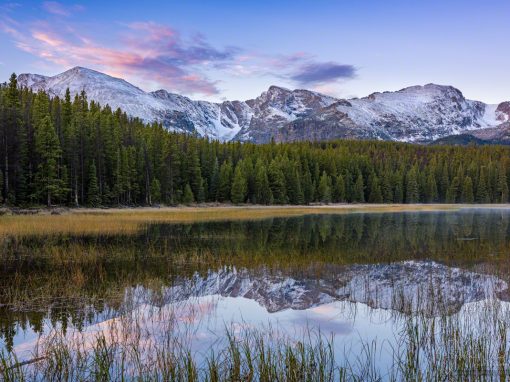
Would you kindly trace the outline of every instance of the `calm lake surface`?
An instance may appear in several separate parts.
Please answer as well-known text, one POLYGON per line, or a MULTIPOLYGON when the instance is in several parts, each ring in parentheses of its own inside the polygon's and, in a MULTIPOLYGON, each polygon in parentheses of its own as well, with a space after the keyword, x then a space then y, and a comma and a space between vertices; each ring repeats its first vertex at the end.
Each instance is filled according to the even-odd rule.
POLYGON ((510 317, 508 312, 510 268, 510 209, 467 209, 455 212, 439 212, 320 215, 252 221, 231 221, 185 224, 150 224, 135 235, 71 237, 64 236, 5 239, 2 244, 4 260, 0 272, 0 350, 15 353, 20 361, 31 360, 45 341, 58 331, 67 340, 97 338, 98 332, 117 337, 128 319, 142 329, 137 334, 148 347, 167 338, 167 332, 190 348, 194 358, 205 362, 210 352, 229 343, 225 332, 241 335, 252 332, 270 333, 271 340, 299 341, 304 337, 320 337, 331 341, 336 360, 362 373, 369 373, 372 366, 384 377, 391 375, 396 353, 410 351, 402 337, 413 323, 435 334, 435 322, 455 322, 459 335, 477 336, 487 334, 487 321, 495 321, 506 332, 510 317))

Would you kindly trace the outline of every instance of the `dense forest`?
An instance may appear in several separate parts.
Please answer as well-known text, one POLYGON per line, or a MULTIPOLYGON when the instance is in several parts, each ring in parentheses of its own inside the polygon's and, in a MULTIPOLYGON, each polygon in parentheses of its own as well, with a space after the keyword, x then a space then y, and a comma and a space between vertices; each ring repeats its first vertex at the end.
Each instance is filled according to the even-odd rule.
POLYGON ((167 131, 159 123, 145 124, 141 120, 129 118, 124 112, 88 100, 84 92, 72 97, 68 90, 64 99, 18 87, 14 73, 8 83, 0 85, 0 201, 10 206, 48 205, 91 206, 175 204, 181 203, 220 202, 270 204, 306 204, 314 202, 385 203, 443 202, 454 203, 506 203, 509 199, 509 148, 497 146, 437 147, 386 142, 358 141, 308 142, 258 145, 235 142, 225 143, 167 131))

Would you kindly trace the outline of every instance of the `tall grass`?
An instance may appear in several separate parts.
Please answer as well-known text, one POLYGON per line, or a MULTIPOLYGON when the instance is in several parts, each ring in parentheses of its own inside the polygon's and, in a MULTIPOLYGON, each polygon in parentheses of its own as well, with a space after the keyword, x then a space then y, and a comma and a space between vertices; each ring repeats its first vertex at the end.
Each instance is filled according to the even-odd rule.
MULTIPOLYGON (((75 212, 60 216, 0 216, 1 257, 0 272, 0 330, 10 335, 11 340, 0 354, 0 380, 13 381, 304 381, 377 381, 381 380, 448 381, 505 380, 510 376, 510 350, 508 346, 510 315, 508 306, 495 299, 467 306, 464 315, 456 314, 462 303, 451 305, 433 285, 412 295, 396 288, 389 301, 397 331, 393 343, 360 339, 359 352, 351 354, 339 339, 313 329, 302 336, 289 336, 274 330, 234 330, 228 326, 214 347, 203 352, 195 351, 190 338, 190 328, 180 326, 172 313, 164 314, 156 308, 148 315, 132 315, 137 302, 129 303, 129 291, 141 286, 150 291, 150 306, 161 307, 169 303, 163 290, 177 282, 219 267, 246 268, 251 272, 271 272, 280 277, 300 277, 320 280, 324 277, 335 277, 341 287, 350 264, 387 262, 426 257, 446 262, 468 264, 480 271, 497 269, 504 279, 508 278, 508 216, 470 221, 472 215, 436 220, 407 219, 322 218, 320 224, 312 224, 304 218, 249 225, 204 226, 187 224, 174 231, 152 224, 158 222, 189 222, 197 220, 253 219, 271 216, 290 216, 314 213, 335 214, 359 211, 350 207, 270 208, 232 208, 215 209, 183 209, 156 211, 75 212), (20 325, 29 325, 42 334, 30 357, 21 359, 12 351, 12 329, 20 325), (113 320, 92 335, 86 328, 89 317, 100 313, 113 320), (41 327, 46 317, 56 323, 49 334, 41 327), (382 365, 380 359, 382 352, 391 352, 391 363, 382 365)), ((378 290, 362 297, 373 306, 378 306, 378 290)), ((374 206, 372 212, 419 207, 374 206)))
POLYGON ((170 316, 161 317, 160 313, 144 318, 131 316, 115 321, 96 334, 81 332, 63 333, 57 329, 40 340, 32 356, 33 362, 20 362, 14 353, 0 352, 0 379, 7 381, 255 381, 492 381, 507 380, 510 375, 509 351, 507 338, 510 319, 510 309, 497 300, 487 300, 462 315, 443 315, 432 317, 424 313, 414 316, 401 315, 402 330, 396 333, 394 345, 360 339, 362 351, 357 354, 339 353, 338 339, 310 329, 300 337, 291 337, 274 329, 262 330, 246 329, 235 331, 227 327, 221 341, 213 348, 200 353, 193 350, 183 337, 183 331, 177 330, 170 316), (160 320, 167 319, 161 332, 151 332, 146 320, 160 320), (392 352, 391 362, 387 365, 379 362, 380 352, 392 352))
POLYGON ((244 220, 263 219, 273 217, 285 217, 300 216, 310 214, 341 214, 357 212, 388 212, 456 210, 462 207, 457 205, 338 205, 337 206, 281 207, 207 207, 185 208, 139 209, 87 210, 72 210, 61 215, 40 214, 32 215, 6 215, 0 216, 0 238, 12 237, 16 238, 37 235, 72 234, 76 235, 95 234, 125 234, 134 233, 147 224, 162 223, 179 223, 230 220, 244 220))

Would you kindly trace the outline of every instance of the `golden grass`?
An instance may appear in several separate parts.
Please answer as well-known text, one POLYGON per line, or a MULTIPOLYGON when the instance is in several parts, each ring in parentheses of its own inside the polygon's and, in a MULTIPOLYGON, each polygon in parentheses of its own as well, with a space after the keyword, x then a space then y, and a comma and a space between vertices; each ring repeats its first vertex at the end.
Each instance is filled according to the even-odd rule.
POLYGON ((69 234, 130 234, 136 232, 147 224, 156 223, 180 223, 231 220, 247 220, 280 217, 300 216, 310 214, 341 214, 361 212, 381 213, 385 212, 430 211, 454 210, 467 206, 457 205, 442 205, 436 204, 410 205, 406 204, 392 205, 371 205, 361 204, 354 205, 302 206, 297 207, 289 206, 250 206, 232 207, 228 206, 214 207, 141 208, 131 209, 115 209, 107 210, 93 209, 71 210, 61 215, 40 214, 36 215, 5 215, 0 217, 0 237, 22 237, 34 235, 69 234))

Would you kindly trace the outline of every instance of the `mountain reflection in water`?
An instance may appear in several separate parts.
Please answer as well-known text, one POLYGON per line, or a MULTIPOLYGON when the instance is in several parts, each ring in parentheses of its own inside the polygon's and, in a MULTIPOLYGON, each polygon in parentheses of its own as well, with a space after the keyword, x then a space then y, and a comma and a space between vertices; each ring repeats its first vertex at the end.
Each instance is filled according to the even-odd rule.
POLYGON ((452 212, 321 215, 242 222, 215 222, 188 224, 155 224, 134 235, 118 236, 26 238, 22 240, 3 242, 5 260, 0 286, 0 346, 18 351, 21 359, 30 357, 36 345, 43 343, 56 331, 63 331, 64 336, 93 338, 99 333, 115 333, 127 318, 143 327, 148 342, 155 342, 171 329, 174 336, 201 353, 224 339, 219 333, 227 327, 239 330, 284 328, 278 334, 292 337, 310 328, 342 337, 341 346, 344 350, 347 343, 356 348, 355 339, 395 341, 395 333, 402 330, 406 317, 472 316, 479 304, 495 300, 507 304, 509 271, 506 259, 510 245, 510 213, 506 210, 476 210, 452 212), (67 260, 63 255, 57 260, 48 254, 65 253, 71 250, 84 255, 67 260))

